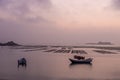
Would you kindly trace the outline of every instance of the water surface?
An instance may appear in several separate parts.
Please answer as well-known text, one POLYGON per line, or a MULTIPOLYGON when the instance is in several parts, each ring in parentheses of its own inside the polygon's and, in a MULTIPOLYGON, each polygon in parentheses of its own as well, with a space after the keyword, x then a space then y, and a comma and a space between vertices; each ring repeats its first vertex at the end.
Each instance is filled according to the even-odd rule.
POLYGON ((83 64, 73 65, 68 59, 68 58, 72 58, 74 54, 66 53, 62 53, 44 52, 44 50, 28 51, 27 52, 22 49, 12 49, 8 47, 4 47, 0 48, 0 80, 120 80, 120 56, 119 52, 115 51, 119 54, 102 54, 92 51, 96 49, 89 48, 91 49, 85 48, 78 48, 76 49, 81 49, 86 51, 89 54, 80 54, 87 57, 91 57, 94 58, 94 59, 91 65, 83 64), (27 60, 27 67, 17 67, 17 60, 22 57, 25 57, 27 60))

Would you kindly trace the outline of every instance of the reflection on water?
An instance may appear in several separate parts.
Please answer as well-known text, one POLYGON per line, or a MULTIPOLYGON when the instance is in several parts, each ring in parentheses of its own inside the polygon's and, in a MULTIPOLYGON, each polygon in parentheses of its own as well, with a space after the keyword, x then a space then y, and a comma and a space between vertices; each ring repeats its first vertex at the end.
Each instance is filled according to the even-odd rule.
POLYGON ((19 66, 18 69, 18 71, 22 70, 26 70, 27 68, 27 66, 19 66))
MULTIPOLYGON (((73 70, 77 70, 83 72, 87 71, 91 72, 92 70, 92 63, 90 64, 71 64, 70 63, 69 68, 73 70)), ((80 72, 80 74, 81 74, 81 73, 80 72)))
POLYGON ((90 54, 83 54, 84 56, 89 57, 93 57, 94 59, 92 63, 93 64, 70 64, 69 58, 72 58, 74 54, 61 54, 55 53, 57 54, 48 53, 41 51, 22 52, 21 50, 5 48, 1 48, 3 49, 0 49, 0 79, 7 80, 120 80, 120 56, 119 54, 105 55, 101 54, 97 54, 91 50, 89 49, 84 49, 90 54), (27 67, 21 66, 17 67, 17 60, 21 58, 21 57, 25 57, 27 61, 27 67))
POLYGON ((88 66, 92 67, 92 63, 88 64, 78 64, 72 63, 68 66, 72 67, 76 66, 80 67, 79 66, 81 67, 82 66, 88 66))

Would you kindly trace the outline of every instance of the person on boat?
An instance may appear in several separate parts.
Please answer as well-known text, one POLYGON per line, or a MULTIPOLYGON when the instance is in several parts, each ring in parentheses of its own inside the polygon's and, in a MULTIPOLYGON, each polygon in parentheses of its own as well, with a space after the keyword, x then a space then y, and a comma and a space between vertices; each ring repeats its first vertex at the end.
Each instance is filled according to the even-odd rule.
POLYGON ((85 59, 85 57, 83 56, 79 56, 75 55, 74 58, 80 60, 81 59, 85 59))

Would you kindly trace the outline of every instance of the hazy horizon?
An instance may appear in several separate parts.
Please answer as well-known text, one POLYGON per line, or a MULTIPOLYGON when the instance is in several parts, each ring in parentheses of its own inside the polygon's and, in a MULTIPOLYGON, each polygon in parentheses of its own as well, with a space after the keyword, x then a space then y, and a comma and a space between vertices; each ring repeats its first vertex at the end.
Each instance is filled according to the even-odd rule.
POLYGON ((24 44, 57 44, 64 45, 62 44, 78 45, 84 43, 95 42, 102 41, 107 42, 111 42, 116 44, 120 44, 120 36, 119 38, 120 30, 120 0, 69 0, 31 0, 27 1, 23 0, 0 0, 0 42, 13 41, 24 44))

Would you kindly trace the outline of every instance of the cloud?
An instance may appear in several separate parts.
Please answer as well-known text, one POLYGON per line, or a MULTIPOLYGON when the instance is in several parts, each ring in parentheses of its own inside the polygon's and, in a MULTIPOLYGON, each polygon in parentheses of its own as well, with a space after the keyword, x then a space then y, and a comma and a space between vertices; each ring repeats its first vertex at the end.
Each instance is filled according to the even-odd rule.
POLYGON ((3 7, 7 8, 16 7, 23 6, 27 5, 29 7, 31 5, 37 5, 46 7, 50 7, 52 4, 50 0, 28 0, 30 1, 24 0, 0 0, 0 6, 3 7))
POLYGON ((120 0, 112 0, 112 8, 118 10, 120 10, 120 0))
POLYGON ((35 20, 44 20, 45 22, 43 14, 47 13, 45 12, 51 9, 52 5, 51 1, 49 0, 28 0, 30 1, 26 0, 0 0, 0 18, 4 18, 2 19, 6 18, 9 19, 7 18, 13 19, 11 18, 18 19, 22 19, 30 21, 28 20, 29 18, 31 22, 32 18, 33 20, 37 19, 35 20), (2 16, 4 15, 5 17, 2 16), (38 19, 39 18, 41 19, 38 19))

